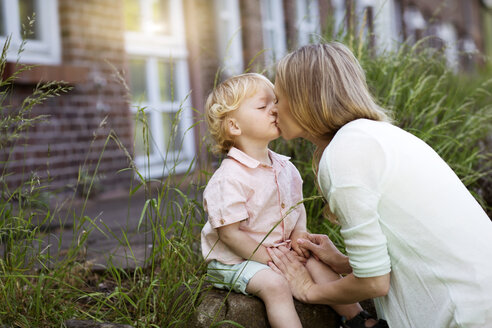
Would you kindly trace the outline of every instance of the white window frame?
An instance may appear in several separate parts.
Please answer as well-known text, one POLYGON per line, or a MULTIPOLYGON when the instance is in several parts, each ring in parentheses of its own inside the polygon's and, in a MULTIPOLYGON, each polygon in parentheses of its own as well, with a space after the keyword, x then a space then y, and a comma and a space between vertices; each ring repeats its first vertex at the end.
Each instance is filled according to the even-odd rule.
POLYGON ((402 19, 399 4, 394 1, 396 0, 374 0, 372 6, 373 6, 374 20, 374 31, 376 39, 376 50, 378 53, 382 53, 387 50, 396 50, 401 42, 403 41, 403 35, 401 27, 402 25, 402 19))
POLYGON ((375 18, 376 14, 375 5, 375 0, 357 0, 353 2, 355 7, 354 13, 356 18, 354 22, 356 30, 355 31, 356 35, 360 35, 359 34, 363 28, 363 38, 367 38, 369 34, 369 22, 367 16, 364 21, 364 16, 366 13, 368 7, 372 7, 373 18, 373 22, 375 26, 375 18))
POLYGON ((61 53, 60 34, 58 10, 58 0, 35 0, 36 14, 36 21, 39 27, 39 40, 34 40, 28 39, 19 59, 18 52, 22 43, 21 26, 19 14, 19 4, 18 0, 5 0, 0 3, 3 7, 3 13, 6 17, 0 17, 4 24, 6 36, 0 36, 0 44, 3 46, 8 36, 11 36, 11 42, 7 54, 7 61, 15 61, 19 60, 20 63, 45 64, 49 64, 56 65, 61 63, 61 53))
POLYGON ((296 10, 297 18, 298 36, 297 45, 300 46, 308 44, 313 40, 314 36, 320 34, 320 22, 318 0, 296 0, 296 10))
POLYGON ((408 33, 407 37, 410 42, 416 42, 415 37, 415 32, 418 30, 424 30, 428 27, 425 19, 419 9, 415 7, 410 7, 405 9, 404 16, 403 18, 405 22, 406 28, 408 33))
POLYGON ((458 43, 457 33, 455 28, 452 24, 448 23, 441 23, 436 26, 436 36, 443 40, 445 46, 444 53, 447 61, 447 65, 452 69, 457 70, 459 66, 459 53, 458 46, 457 41, 458 43))
POLYGON ((286 53, 286 42, 283 5, 282 4, 282 0, 261 0, 260 4, 261 6, 262 26, 266 65, 267 67, 272 65, 286 53), (272 32, 275 36, 273 42, 268 38, 269 32, 272 32), (268 13, 269 4, 271 7, 273 12, 268 13), (269 18, 269 14, 273 17, 269 18))
POLYGON ((332 0, 332 6, 334 11, 333 16, 334 14, 334 37, 338 35, 341 31, 342 33, 346 30, 346 9, 347 11, 345 0, 332 0))
POLYGON ((241 32, 239 4, 238 0, 214 0, 214 6, 216 17, 219 22, 216 26, 227 26, 227 28, 221 31, 217 30, 218 50, 219 59, 221 62, 222 69, 226 76, 230 76, 242 73, 244 69, 242 38, 241 32))
MULTIPOLYGON (((174 173, 182 173, 187 171, 192 164, 195 153, 193 128, 192 130, 193 121, 189 91, 189 76, 187 58, 188 54, 186 48, 182 2, 181 0, 170 0, 171 23, 173 28, 171 35, 158 35, 150 33, 151 26, 143 25, 141 32, 127 31, 125 35, 125 47, 129 58, 136 58, 145 60, 147 101, 133 104, 132 111, 135 115, 140 107, 146 107, 145 111, 149 122, 150 133, 149 142, 153 142, 154 151, 149 157, 143 156, 137 156, 134 161, 145 179, 159 178, 174 173), (174 113, 180 112, 179 128, 184 135, 182 135, 182 147, 178 151, 166 153, 167 145, 155 143, 163 140, 162 129, 162 113, 174 113), (160 101, 159 87, 158 60, 171 61, 174 66, 173 81, 174 87, 173 101, 160 101)), ((141 21, 145 22, 151 13, 149 9, 152 0, 139 0, 143 7, 141 21)))

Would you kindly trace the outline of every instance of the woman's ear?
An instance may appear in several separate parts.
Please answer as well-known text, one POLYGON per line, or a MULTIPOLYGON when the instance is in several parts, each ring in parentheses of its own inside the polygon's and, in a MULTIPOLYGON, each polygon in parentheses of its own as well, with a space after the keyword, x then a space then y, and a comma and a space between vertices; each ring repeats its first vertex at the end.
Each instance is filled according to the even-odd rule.
POLYGON ((237 136, 241 135, 241 130, 237 121, 233 118, 227 118, 227 127, 230 135, 233 136, 237 136))

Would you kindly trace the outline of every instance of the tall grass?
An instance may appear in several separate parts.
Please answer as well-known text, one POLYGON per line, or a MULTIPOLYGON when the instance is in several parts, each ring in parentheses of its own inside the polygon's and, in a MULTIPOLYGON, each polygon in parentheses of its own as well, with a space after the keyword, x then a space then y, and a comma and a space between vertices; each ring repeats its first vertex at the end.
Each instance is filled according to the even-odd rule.
MULTIPOLYGON (((129 197, 143 191, 147 195, 138 223, 139 232, 147 234, 149 246, 144 265, 133 270, 125 270, 110 264, 104 272, 95 272, 86 260, 84 250, 89 236, 95 231, 103 232, 107 238, 113 238, 132 252, 131 236, 125 231, 110 231, 100 221, 82 214, 74 218, 72 246, 62 256, 58 256, 61 244, 53 243, 58 252, 50 252, 42 242, 43 232, 33 221, 34 216, 41 216, 41 223, 64 222, 63 211, 49 208, 43 200, 46 185, 34 174, 22 185, 11 191, 6 183, 9 173, 6 163, 0 177, 0 182, 4 184, 0 201, 0 231, 1 249, 0 270, 0 324, 18 327, 60 327, 66 319, 75 318, 131 324, 136 327, 185 327, 204 283, 204 264, 199 251, 199 232, 205 220, 201 199, 203 184, 212 172, 195 169, 196 161, 192 161, 188 170, 182 175, 172 171, 179 159, 166 157, 172 174, 151 184, 144 177, 134 163, 134 154, 123 146, 113 131, 106 137, 106 144, 115 141, 126 154, 135 177, 128 191, 129 197)), ((453 168, 479 200, 482 195, 479 182, 490 177, 490 156, 480 144, 486 133, 491 133, 491 105, 490 82, 481 78, 474 82, 447 69, 441 57, 423 52, 417 47, 406 47, 374 57, 368 46, 353 37, 341 39, 352 48, 367 73, 368 83, 379 104, 393 111, 396 123, 429 143, 453 168)), ((2 151, 8 151, 36 120, 49 118, 27 116, 32 107, 50 97, 69 90, 56 84, 40 85, 35 93, 24 102, 26 111, 12 111, 6 104, 14 85, 15 77, 0 82, 2 137, 2 151)), ((315 196, 317 192, 311 167, 312 145, 302 140, 287 142, 278 139, 272 146, 274 150, 290 156, 304 179, 304 197, 315 196)), ((305 203, 308 216, 308 226, 311 231, 328 234, 342 250, 343 244, 338 229, 322 217, 322 199, 311 199, 305 203)), ((92 172, 80 175, 78 183, 85 186, 86 203, 98 176, 98 165, 91 171, 81 168, 81 172, 92 172)), ((148 153, 151 142, 145 108, 138 108, 138 119, 144 124, 141 133, 148 153)), ((176 113, 173 125, 177 125, 183 112, 182 105, 176 113)), ((5 60, 2 54, 0 72, 5 68, 5 60)), ((169 141, 169 145, 174 145, 175 134, 169 141)))

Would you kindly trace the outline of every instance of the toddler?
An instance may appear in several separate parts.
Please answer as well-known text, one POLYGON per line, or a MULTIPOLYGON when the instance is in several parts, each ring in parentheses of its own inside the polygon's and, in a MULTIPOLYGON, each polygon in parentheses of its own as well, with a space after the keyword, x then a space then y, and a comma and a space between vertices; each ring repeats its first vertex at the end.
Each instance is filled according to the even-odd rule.
MULTIPOLYGON (((292 249, 303 262, 315 281, 332 281, 340 277, 329 267, 311 256, 307 250, 300 248, 296 241, 300 238, 307 238, 305 207, 302 203, 302 180, 299 173, 289 159, 268 149, 268 143, 280 136, 273 111, 276 101, 272 83, 264 76, 254 73, 248 73, 230 78, 218 85, 207 99, 205 112, 210 132, 216 143, 215 151, 227 155, 211 178, 204 191, 204 207, 208 215, 208 221, 203 228, 201 236, 202 253, 208 264, 208 273, 215 287, 232 289, 237 292, 256 295, 265 303, 268 319, 272 327, 301 327, 301 323, 294 306, 293 299, 287 280, 268 266, 271 260, 266 248, 283 245, 292 249)), ((362 310, 359 304, 333 306, 336 311, 349 319, 354 317, 362 310)))

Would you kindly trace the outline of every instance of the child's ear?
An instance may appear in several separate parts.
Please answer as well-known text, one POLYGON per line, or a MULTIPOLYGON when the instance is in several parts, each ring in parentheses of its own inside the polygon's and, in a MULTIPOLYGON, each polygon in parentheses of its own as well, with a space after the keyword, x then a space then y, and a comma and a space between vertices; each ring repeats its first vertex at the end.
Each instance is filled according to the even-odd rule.
POLYGON ((228 130, 231 136, 237 136, 241 135, 241 130, 237 121, 233 118, 228 118, 227 120, 227 124, 228 130))

